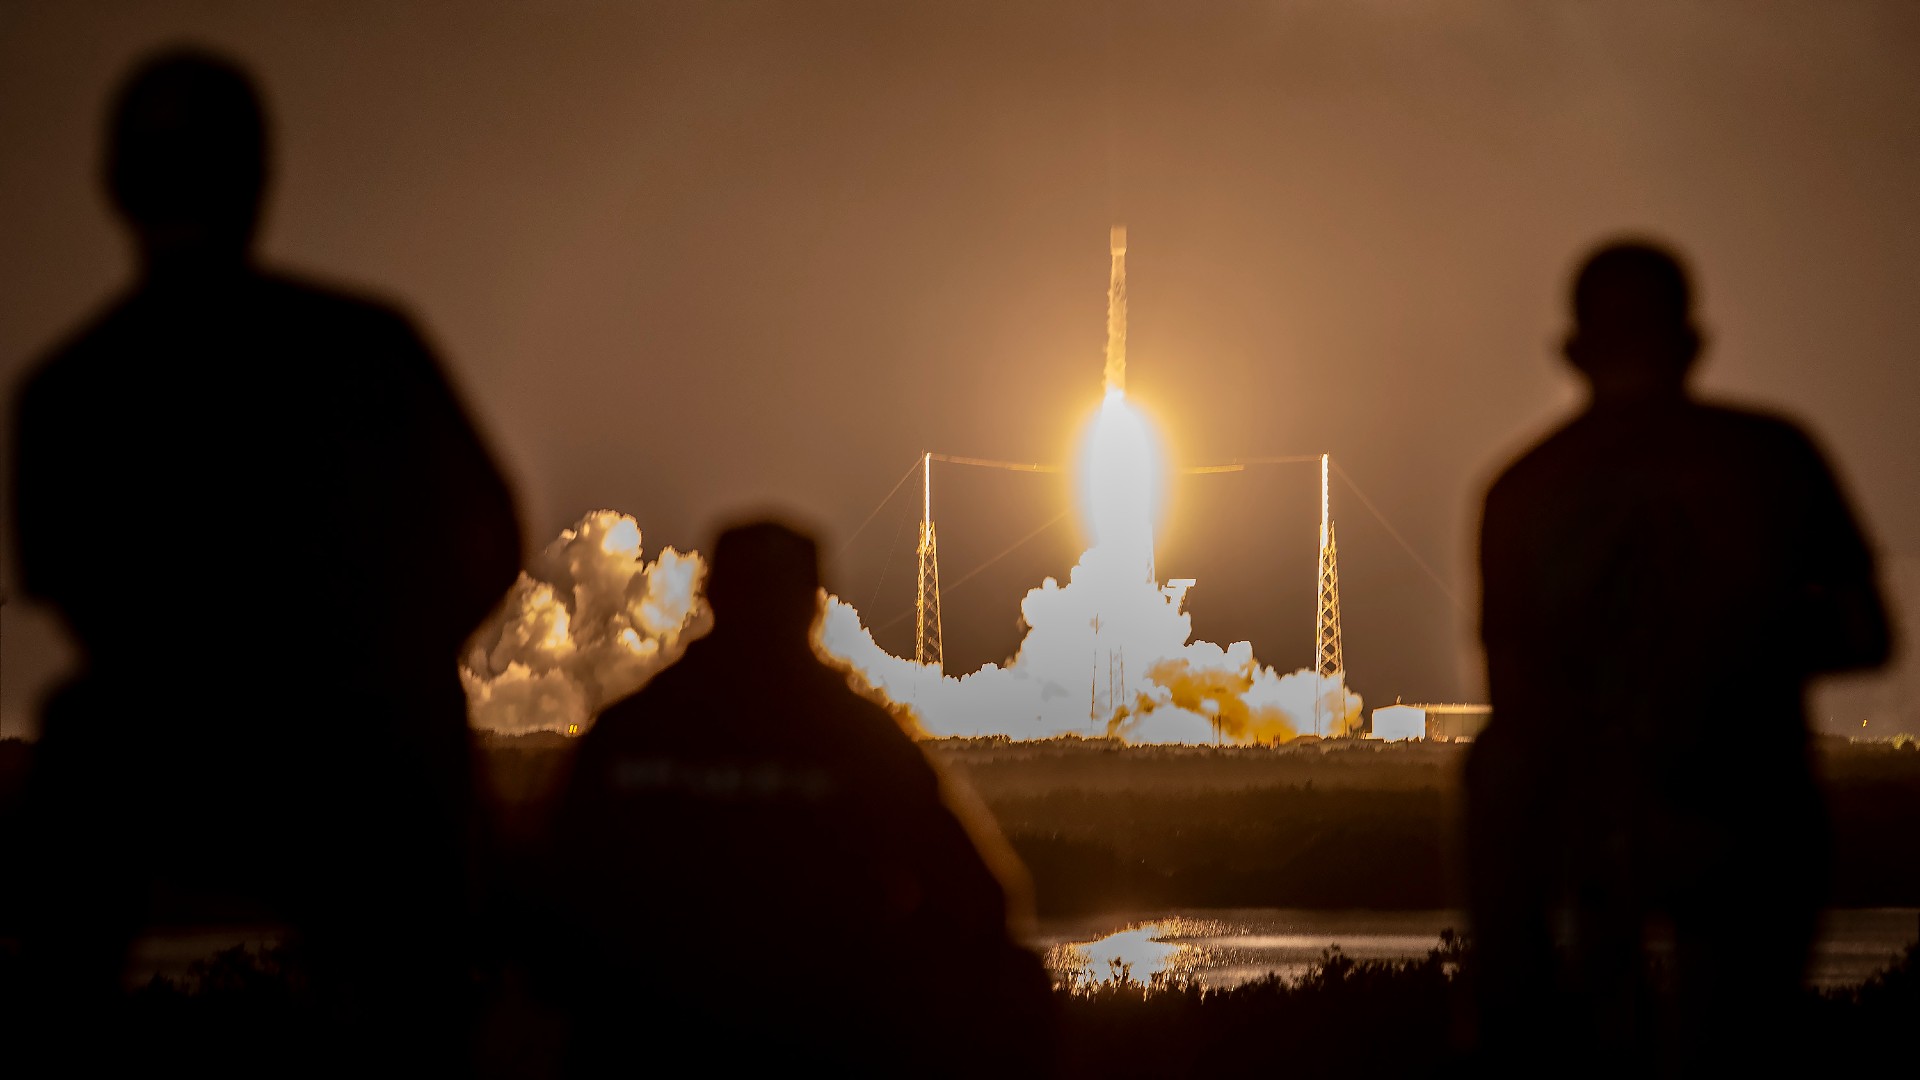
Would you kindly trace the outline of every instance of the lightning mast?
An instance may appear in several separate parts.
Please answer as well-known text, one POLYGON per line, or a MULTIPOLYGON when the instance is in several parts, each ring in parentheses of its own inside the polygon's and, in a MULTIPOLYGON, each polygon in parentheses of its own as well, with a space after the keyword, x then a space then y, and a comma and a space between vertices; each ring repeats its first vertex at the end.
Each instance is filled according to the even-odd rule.
POLYGON ((1319 536, 1318 597, 1315 634, 1316 648, 1316 692, 1314 710, 1315 735, 1326 735, 1325 723, 1344 719, 1344 669, 1341 638, 1337 565, 1337 550, 1334 526, 1330 514, 1329 481, 1329 454, 1322 453, 1321 458, 1321 520, 1319 536), (1329 681, 1337 692, 1340 716, 1330 716, 1327 701, 1329 681))
POLYGON ((923 508, 918 547, 918 590, 916 600, 916 662, 930 665, 943 672, 944 668, 936 537, 931 511, 931 452, 923 454, 923 508))

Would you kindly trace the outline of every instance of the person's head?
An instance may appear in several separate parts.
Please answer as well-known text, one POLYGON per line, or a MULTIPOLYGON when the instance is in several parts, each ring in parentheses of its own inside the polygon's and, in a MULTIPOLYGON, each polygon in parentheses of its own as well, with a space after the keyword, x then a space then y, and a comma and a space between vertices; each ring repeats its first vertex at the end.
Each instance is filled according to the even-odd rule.
POLYGON ((162 52, 143 61, 119 88, 108 124, 105 177, 113 202, 134 233, 148 266, 173 260, 238 261, 245 258, 255 233, 267 178, 267 131, 263 108, 251 78, 236 63, 202 50, 183 48, 162 52))
POLYGON ((1703 340, 1692 319, 1692 297, 1688 274, 1679 257, 1658 242, 1627 240, 1605 244, 1588 256, 1574 280, 1571 299, 1574 324, 1563 349, 1568 360, 1591 382, 1596 399, 1623 400, 1679 396, 1701 349, 1703 340))
POLYGON ((755 521, 726 528, 715 542, 706 592, 713 613, 715 634, 791 645, 807 643, 813 625, 819 614, 821 578, 817 545, 809 535, 776 521, 755 521))

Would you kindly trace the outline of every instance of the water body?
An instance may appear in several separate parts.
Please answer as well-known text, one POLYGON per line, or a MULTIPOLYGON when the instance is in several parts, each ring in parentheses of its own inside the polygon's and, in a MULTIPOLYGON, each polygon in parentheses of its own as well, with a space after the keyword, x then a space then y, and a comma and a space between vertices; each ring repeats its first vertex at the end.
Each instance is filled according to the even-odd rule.
MULTIPOLYGON (((1457 910, 1394 912, 1262 908, 1191 910, 1047 921, 1038 944, 1045 949, 1048 966, 1058 976, 1074 975, 1100 983, 1124 974, 1143 983, 1161 971, 1211 989, 1229 988, 1273 974, 1290 979, 1303 975, 1333 947, 1356 961, 1398 961, 1424 958, 1438 943, 1441 930, 1465 928, 1465 914, 1457 910)), ((1827 913, 1809 972, 1809 981, 1823 989, 1858 985, 1883 968, 1920 935, 1920 908, 1834 909, 1827 913)))
MULTIPOLYGON (((1085 979, 1107 982, 1122 972, 1143 983, 1159 972, 1190 979, 1209 989, 1229 988, 1273 974, 1295 979, 1335 946, 1355 961, 1419 960, 1439 944, 1441 930, 1465 928, 1465 914, 1459 910, 1389 911, 1253 908, 1164 911, 1045 921, 1035 945, 1044 950, 1049 969, 1062 976, 1077 972, 1085 979)), ((1829 910, 1809 973, 1810 982, 1825 989, 1857 985, 1883 968, 1920 935, 1920 907, 1829 910)), ((129 990, 156 976, 184 979, 193 963, 240 944, 256 951, 277 943, 286 931, 278 926, 230 926, 155 931, 136 943, 125 978, 129 990)))

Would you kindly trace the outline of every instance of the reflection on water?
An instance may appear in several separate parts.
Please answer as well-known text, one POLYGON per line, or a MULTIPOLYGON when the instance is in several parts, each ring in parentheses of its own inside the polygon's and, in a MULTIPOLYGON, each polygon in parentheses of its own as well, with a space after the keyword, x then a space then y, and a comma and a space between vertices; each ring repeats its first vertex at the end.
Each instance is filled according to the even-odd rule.
MULTIPOLYGON (((1221 990, 1273 975, 1292 980, 1306 973, 1336 944, 1344 955, 1358 962, 1420 960, 1439 944, 1441 930, 1466 928, 1465 913, 1455 910, 1399 912, 1262 908, 1130 913, 1115 917, 1048 920, 1036 942, 1056 980, 1087 985, 1128 978, 1146 985, 1155 977, 1221 990)), ((1855 986, 1882 970, 1920 934, 1920 908, 1828 910, 1809 970, 1809 982, 1823 988, 1855 986)), ((127 973, 128 989, 144 986, 155 974, 180 980, 192 963, 239 944, 256 950, 280 942, 284 926, 237 927, 154 930, 136 944, 127 973)), ((767 926, 790 925, 777 910, 767 912, 767 926)))
MULTIPOLYGON (((1094 919, 1056 920, 1047 924, 1039 943, 1055 979, 1086 985, 1129 979, 1145 984, 1157 977, 1213 989, 1228 988, 1272 975, 1292 980, 1306 973, 1334 946, 1355 962, 1420 960, 1438 946, 1441 930, 1466 928, 1464 913, 1456 910, 1402 912, 1233 909, 1094 919)), ((1827 911, 1809 970, 1809 982, 1825 989, 1859 984, 1888 964, 1920 931, 1920 908, 1842 909, 1827 911)))
POLYGON ((1156 976, 1189 977, 1201 963, 1197 947, 1182 941, 1168 940, 1169 926, 1179 920, 1167 920, 1116 932, 1096 941, 1062 943, 1049 949, 1045 958, 1049 969, 1058 975, 1080 984, 1134 980, 1147 984, 1156 976))
POLYGON ((1131 979, 1146 984, 1156 976, 1213 989, 1226 988, 1275 974, 1288 979, 1304 974, 1333 946, 1357 961, 1418 959, 1437 946, 1441 930, 1465 925, 1463 916, 1455 911, 1391 912, 1236 909, 1183 913, 1128 920, 1069 920, 1050 924, 1042 941, 1049 969, 1057 979, 1084 985, 1131 979))

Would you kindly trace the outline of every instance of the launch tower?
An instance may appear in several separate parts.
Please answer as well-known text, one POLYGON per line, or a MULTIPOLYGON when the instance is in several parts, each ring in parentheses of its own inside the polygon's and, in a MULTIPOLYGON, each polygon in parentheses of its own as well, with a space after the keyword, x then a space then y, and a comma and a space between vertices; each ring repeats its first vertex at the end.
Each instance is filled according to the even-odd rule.
POLYGON ((1341 638, 1336 539, 1334 525, 1330 515, 1329 480, 1329 454, 1321 454, 1321 520, 1319 536, 1318 597, 1315 634, 1316 688, 1314 711, 1315 735, 1326 735, 1329 724, 1345 719, 1344 668, 1341 638), (1329 709, 1328 696, 1331 691, 1336 705, 1329 709))
POLYGON ((931 517, 931 452, 923 454, 923 515, 921 520, 918 548, 918 588, 916 600, 916 618, 915 661, 924 665, 931 664, 938 672, 944 669, 937 548, 934 523, 931 517))

